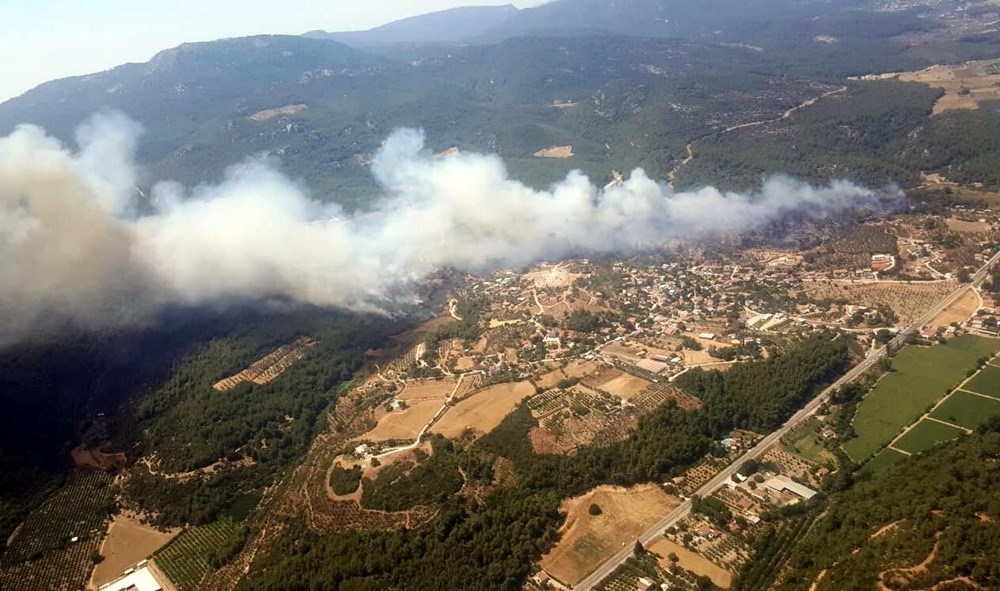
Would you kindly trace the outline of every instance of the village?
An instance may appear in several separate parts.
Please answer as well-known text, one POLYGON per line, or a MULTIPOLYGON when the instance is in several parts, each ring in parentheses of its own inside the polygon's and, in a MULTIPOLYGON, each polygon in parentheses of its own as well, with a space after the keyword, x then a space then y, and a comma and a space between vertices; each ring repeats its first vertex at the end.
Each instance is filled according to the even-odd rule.
MULTIPOLYGON (((860 356, 884 344, 967 278, 967 274, 996 253, 997 219, 959 210, 944 221, 934 216, 874 219, 850 231, 830 234, 809 249, 764 247, 707 249, 694 245, 672 245, 660 253, 610 260, 583 258, 458 278, 442 315, 422 326, 408 347, 376 361, 370 372, 335 406, 328 433, 318 439, 300 471, 298 493, 311 529, 322 532, 417 527, 432 521, 439 510, 428 500, 394 510, 386 496, 441 453, 446 440, 464 448, 498 428, 509 415, 524 407, 534 425, 526 434, 533 454, 565 455, 626 440, 642 418, 668 402, 682 409, 700 409, 702 402, 673 384, 689 371, 727 369, 740 362, 768 359, 810 334, 831 331, 850 340, 860 356)), ((752 543, 781 512, 818 494, 836 466, 831 450, 842 433, 835 409, 824 408, 804 426, 771 445, 757 460, 746 461, 726 484, 704 499, 695 493, 767 435, 734 430, 693 466, 670 480, 627 488, 602 486, 563 502, 559 509, 568 516, 558 543, 543 557, 525 589, 572 589, 613 554, 633 547, 636 555, 595 588, 617 591, 728 588, 752 555, 752 543), (643 546, 636 540, 650 525, 688 501, 693 510, 643 546)), ((964 334, 998 336, 996 299, 986 290, 971 288, 924 328, 919 336, 932 341, 964 334)), ((224 392, 241 382, 273 379, 303 356, 314 342, 300 338, 214 386, 224 392)), ((513 481, 511 462, 499 457, 485 482, 463 472, 454 494, 476 500, 513 481)), ((123 578, 144 576, 156 563, 138 565, 123 578)))

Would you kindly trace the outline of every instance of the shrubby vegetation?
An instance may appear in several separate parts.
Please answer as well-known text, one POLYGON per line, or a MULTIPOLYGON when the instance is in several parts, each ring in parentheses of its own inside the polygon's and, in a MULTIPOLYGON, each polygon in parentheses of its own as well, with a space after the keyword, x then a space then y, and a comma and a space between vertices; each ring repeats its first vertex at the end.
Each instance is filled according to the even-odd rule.
POLYGON ((920 564, 936 548, 936 556, 925 572, 915 573, 915 583, 924 589, 957 577, 967 577, 980 588, 1000 588, 1000 566, 994 558, 1000 554, 1000 536, 996 535, 995 516, 1000 514, 1000 474, 995 467, 1000 455, 1000 418, 995 418, 974 434, 903 461, 830 496, 827 503, 810 507, 809 519, 795 518, 758 540, 758 556, 736 584, 735 589, 799 589, 809 587, 823 569, 828 571, 818 589, 858 589, 874 587, 880 573, 891 568, 920 564), (872 534, 891 524, 897 524, 875 539, 872 534))
POLYGON ((358 488, 361 482, 362 472, 360 467, 356 466, 349 469, 344 468, 338 465, 331 470, 330 481, 331 488, 336 495, 347 495, 355 492, 358 488))
POLYGON ((388 508, 406 508, 392 496, 411 502, 412 495, 440 503, 440 516, 426 528, 396 532, 347 532, 324 536, 302 533, 289 536, 257 578, 241 582, 244 589, 369 589, 400 587, 483 589, 519 589, 532 565, 553 542, 562 517, 557 513, 560 499, 578 494, 600 483, 630 484, 661 480, 679 472, 711 450, 719 450, 716 441, 735 427, 748 428, 783 420, 848 362, 846 346, 821 333, 768 360, 749 363, 736 373, 705 372, 688 384, 694 393, 704 394, 704 408, 687 412, 670 401, 642 418, 636 432, 627 440, 604 448, 583 448, 574 456, 535 455, 527 434, 537 423, 526 406, 520 406, 495 429, 462 451, 436 441, 434 454, 393 486, 413 487, 405 493, 395 489, 391 498, 378 492, 365 502, 388 508), (502 456, 513 462, 517 485, 500 489, 478 502, 467 502, 446 492, 456 490, 450 480, 457 453, 459 466, 480 466, 479 474, 486 481, 493 459, 502 456), (775 403, 763 404, 766 392, 775 393, 775 403), (461 459, 473 454, 474 461, 461 459))

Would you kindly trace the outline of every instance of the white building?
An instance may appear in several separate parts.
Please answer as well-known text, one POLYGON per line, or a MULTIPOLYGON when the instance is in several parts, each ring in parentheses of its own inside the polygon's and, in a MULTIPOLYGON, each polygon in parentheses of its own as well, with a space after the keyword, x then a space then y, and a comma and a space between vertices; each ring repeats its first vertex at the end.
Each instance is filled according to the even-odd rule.
POLYGON ((817 491, 796 482, 784 475, 777 475, 767 481, 766 486, 770 489, 780 493, 786 490, 806 500, 810 499, 817 494, 817 491))
POLYGON ((147 561, 142 561, 133 568, 126 570, 124 574, 113 581, 100 586, 99 591, 163 591, 164 585, 150 567, 147 561))

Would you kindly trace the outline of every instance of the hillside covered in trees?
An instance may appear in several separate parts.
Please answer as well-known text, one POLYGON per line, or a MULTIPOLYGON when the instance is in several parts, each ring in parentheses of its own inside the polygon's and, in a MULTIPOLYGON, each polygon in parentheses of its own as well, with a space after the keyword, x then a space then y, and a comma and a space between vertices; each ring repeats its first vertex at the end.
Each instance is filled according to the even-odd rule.
POLYGON ((926 589, 1000 589, 1000 488, 1000 416, 971 435, 906 460, 873 477, 863 477, 846 491, 838 492, 808 508, 816 518, 798 540, 781 535, 768 536, 759 542, 757 564, 770 565, 768 573, 757 572, 752 566, 736 589, 769 588, 784 590, 814 589, 820 591, 885 588, 905 590, 926 589), (794 544, 791 551, 780 546, 781 539, 794 544), (786 559, 773 563, 775 555, 786 559))

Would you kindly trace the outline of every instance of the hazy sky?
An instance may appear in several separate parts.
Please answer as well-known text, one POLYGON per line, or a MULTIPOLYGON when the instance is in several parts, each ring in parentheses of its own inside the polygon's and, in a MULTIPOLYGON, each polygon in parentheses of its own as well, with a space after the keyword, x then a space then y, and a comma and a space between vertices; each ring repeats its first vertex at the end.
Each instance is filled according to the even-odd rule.
MULTIPOLYGON (((104 70, 123 63, 146 61, 158 51, 188 42, 265 33, 299 34, 312 29, 337 30, 367 29, 396 19, 457 6, 507 4, 507 0, 284 0, 279 2, 260 0, 0 0, 0 94, 0 101, 16 96, 45 81, 104 70)), ((540 4, 541 0, 517 0, 508 2, 521 7, 540 4)))

